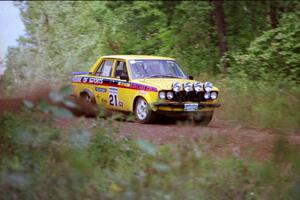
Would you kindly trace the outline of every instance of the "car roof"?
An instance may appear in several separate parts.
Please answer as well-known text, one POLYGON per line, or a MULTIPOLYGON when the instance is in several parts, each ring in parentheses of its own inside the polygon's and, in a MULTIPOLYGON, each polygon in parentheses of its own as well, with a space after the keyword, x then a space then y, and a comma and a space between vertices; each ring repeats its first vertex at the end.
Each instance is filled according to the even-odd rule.
POLYGON ((167 57, 156 56, 144 55, 106 55, 108 56, 103 56, 100 58, 104 58, 119 59, 123 59, 127 60, 134 59, 146 59, 163 60, 175 60, 175 59, 167 57))

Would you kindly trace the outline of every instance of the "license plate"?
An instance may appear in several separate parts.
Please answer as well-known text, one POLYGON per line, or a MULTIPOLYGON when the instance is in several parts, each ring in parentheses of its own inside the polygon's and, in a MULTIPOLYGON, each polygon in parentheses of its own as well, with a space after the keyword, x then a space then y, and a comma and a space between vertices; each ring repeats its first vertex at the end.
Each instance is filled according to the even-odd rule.
POLYGON ((188 104, 184 104, 184 111, 197 111, 198 109, 198 103, 192 103, 188 104))

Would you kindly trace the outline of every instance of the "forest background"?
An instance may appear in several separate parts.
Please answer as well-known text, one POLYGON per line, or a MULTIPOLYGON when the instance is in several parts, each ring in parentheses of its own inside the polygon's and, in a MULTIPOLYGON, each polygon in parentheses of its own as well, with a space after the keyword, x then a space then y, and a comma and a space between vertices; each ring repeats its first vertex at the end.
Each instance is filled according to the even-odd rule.
POLYGON ((18 90, 29 90, 42 83, 54 86, 69 83, 72 71, 87 71, 99 56, 113 54, 137 54, 166 56, 176 58, 188 75, 192 75, 203 81, 212 80, 221 90, 222 101, 226 103, 225 110, 219 114, 224 118, 250 124, 258 124, 262 127, 271 127, 277 129, 299 129, 299 116, 293 111, 298 108, 300 71, 300 3, 296 1, 158 1, 151 2, 145 1, 58 2, 29 2, 15 2, 20 11, 25 25, 26 35, 20 37, 18 46, 9 49, 6 61, 7 70, 1 80, 6 94, 16 94, 18 90))

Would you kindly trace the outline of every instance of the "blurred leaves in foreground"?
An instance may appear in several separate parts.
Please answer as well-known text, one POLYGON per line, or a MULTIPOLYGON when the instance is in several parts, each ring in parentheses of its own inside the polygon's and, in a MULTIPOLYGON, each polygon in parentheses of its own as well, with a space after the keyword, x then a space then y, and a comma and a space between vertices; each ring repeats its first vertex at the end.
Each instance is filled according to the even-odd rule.
POLYGON ((71 128, 62 129, 55 126, 54 120, 44 120, 43 114, 53 119, 57 116, 39 112, 29 112, 25 111, 17 114, 6 113, 0 120, 1 133, 0 138, 0 193, 2 199, 106 199, 297 199, 300 174, 299 168, 300 154, 298 149, 291 146, 286 146, 285 140, 278 140, 274 147, 274 155, 271 159, 259 162, 247 157, 239 158, 232 155, 222 157, 205 153, 197 141, 189 140, 171 144, 153 144, 149 141, 141 140, 134 141, 130 137, 122 138, 118 136, 118 130, 113 121, 100 118, 95 119, 93 126, 87 127, 83 124, 78 123, 71 128))

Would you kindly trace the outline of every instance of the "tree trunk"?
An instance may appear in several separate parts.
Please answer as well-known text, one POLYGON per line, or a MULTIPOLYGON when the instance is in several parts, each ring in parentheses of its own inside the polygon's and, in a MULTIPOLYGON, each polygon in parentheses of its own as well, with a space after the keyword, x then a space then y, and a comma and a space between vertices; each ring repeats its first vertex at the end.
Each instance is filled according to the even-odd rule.
MULTIPOLYGON (((216 29, 218 37, 218 42, 219 46, 220 56, 223 57, 228 50, 228 47, 226 38, 225 19, 223 3, 223 0, 213 0, 212 2, 213 8, 214 6, 213 12, 216 29)), ((228 66, 228 64, 225 60, 224 65, 224 71, 227 72, 228 66)))
POLYGON ((276 2, 270 2, 270 10, 269 15, 271 23, 272 28, 277 28, 278 26, 278 22, 279 24, 277 15, 278 14, 277 11, 278 10, 276 4, 276 2))

